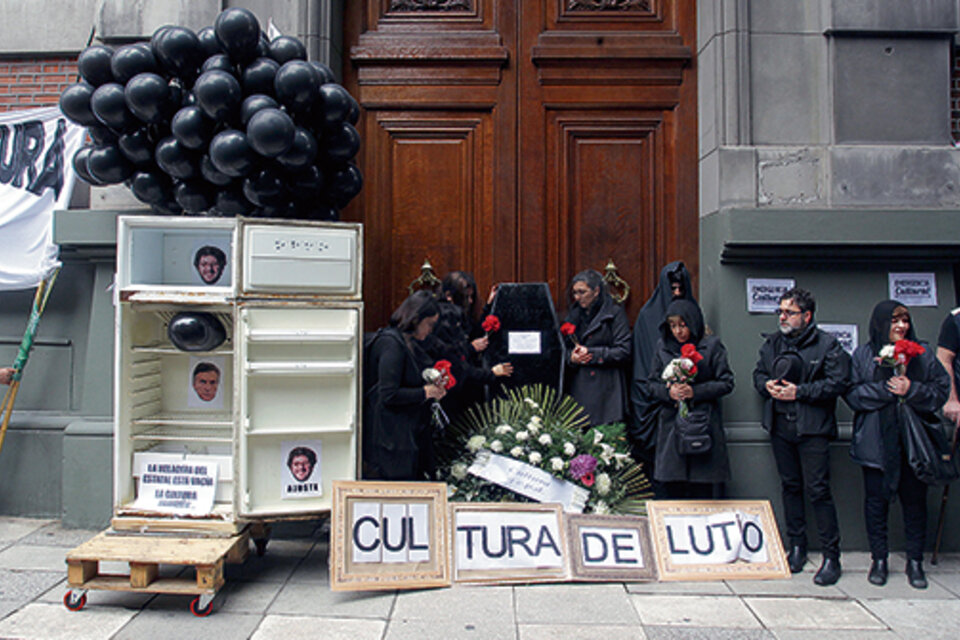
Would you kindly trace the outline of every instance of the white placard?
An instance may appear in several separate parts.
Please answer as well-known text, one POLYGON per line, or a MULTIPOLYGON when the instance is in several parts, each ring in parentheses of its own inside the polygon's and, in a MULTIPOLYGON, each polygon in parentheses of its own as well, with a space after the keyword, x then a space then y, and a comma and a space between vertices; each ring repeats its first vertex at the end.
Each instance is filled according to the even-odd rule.
POLYGON ((766 562, 768 557, 766 539, 759 519, 739 511, 733 511, 704 515, 664 516, 670 560, 675 564, 729 564, 739 559, 749 562, 766 562))
POLYGON ((353 562, 359 563, 391 563, 430 562, 429 532, 431 527, 429 506, 423 503, 387 502, 356 500, 351 507, 350 531, 353 562))
POLYGON ((542 503, 558 503, 562 505, 565 512, 581 513, 583 509, 590 492, 569 482, 559 479, 545 471, 518 460, 492 453, 486 450, 481 450, 468 470, 472 474, 528 497, 542 503))
POLYGON ((772 313, 777 310, 781 294, 795 286, 795 280, 791 279, 746 278, 747 309, 749 313, 772 313))
POLYGON ((859 343, 858 336, 858 325, 854 324, 832 324, 818 323, 817 326, 826 333, 832 335, 839 341, 841 346, 847 353, 852 355, 859 343))
POLYGON ((556 512, 519 511, 506 509, 502 511, 492 510, 483 511, 455 510, 454 541, 457 571, 520 569, 563 569, 565 565, 563 541, 556 512))
POLYGON ((192 409, 211 410, 222 410, 224 405, 224 394, 225 356, 191 356, 189 362, 189 373, 187 383, 187 407, 192 409))
POLYGON ((281 499, 295 499, 319 497, 323 495, 321 478, 322 458, 322 440, 301 440, 299 441, 282 441, 281 446, 281 499))
POLYGON ((170 461, 168 455, 162 453, 155 458, 148 453, 142 453, 141 460, 144 470, 140 476, 137 499, 134 504, 134 509, 174 514, 200 516, 208 514, 212 511, 216 492, 218 475, 218 465, 214 462, 193 463, 187 459, 177 462, 170 461))
POLYGON ((642 542, 637 528, 590 527, 586 526, 579 529, 579 542, 584 568, 623 568, 636 569, 645 567, 642 552, 642 542))
POLYGON ((899 301, 908 306, 926 306, 937 307, 938 301, 935 273, 888 273, 888 282, 889 298, 899 301))
POLYGON ((542 350, 541 347, 541 335, 539 331, 508 331, 507 333, 509 354, 540 354, 542 350))

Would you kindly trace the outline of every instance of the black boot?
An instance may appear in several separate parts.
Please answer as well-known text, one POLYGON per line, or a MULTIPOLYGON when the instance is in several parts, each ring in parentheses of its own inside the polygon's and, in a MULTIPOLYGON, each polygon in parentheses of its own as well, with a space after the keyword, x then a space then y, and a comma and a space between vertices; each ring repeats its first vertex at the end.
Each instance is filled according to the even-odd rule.
POLYGON ((814 577, 814 583, 820 586, 829 586, 835 584, 839 579, 842 573, 839 558, 824 557, 821 565, 814 577))
POLYGON ((877 586, 883 586, 886 584, 888 577, 888 562, 886 557, 881 559, 874 559, 872 560, 868 575, 868 582, 877 586))
POLYGON ((909 583, 913 588, 920 589, 926 589, 928 585, 922 565, 922 560, 908 559, 906 565, 905 571, 907 575, 909 583))
POLYGON ((787 560, 791 573, 801 573, 807 560, 807 555, 806 548, 800 545, 793 545, 788 553, 787 560))

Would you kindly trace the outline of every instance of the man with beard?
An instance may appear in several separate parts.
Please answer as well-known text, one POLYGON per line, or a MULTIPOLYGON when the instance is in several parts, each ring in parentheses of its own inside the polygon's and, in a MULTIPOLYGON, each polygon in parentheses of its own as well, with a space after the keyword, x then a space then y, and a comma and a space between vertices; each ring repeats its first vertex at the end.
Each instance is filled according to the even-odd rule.
POLYGON ((835 412, 837 398, 846 390, 850 375, 850 358, 834 337, 818 329, 814 321, 815 301, 811 293, 803 289, 795 288, 781 294, 778 311, 779 331, 767 337, 759 352, 759 359, 753 374, 755 388, 764 399, 763 426, 770 434, 773 452, 782 486, 782 496, 789 546, 788 563, 793 574, 801 572, 807 558, 807 543, 804 498, 805 490, 814 508, 823 560, 814 578, 816 585, 827 586, 836 583, 841 574, 838 520, 830 489, 829 442, 837 436, 835 412))

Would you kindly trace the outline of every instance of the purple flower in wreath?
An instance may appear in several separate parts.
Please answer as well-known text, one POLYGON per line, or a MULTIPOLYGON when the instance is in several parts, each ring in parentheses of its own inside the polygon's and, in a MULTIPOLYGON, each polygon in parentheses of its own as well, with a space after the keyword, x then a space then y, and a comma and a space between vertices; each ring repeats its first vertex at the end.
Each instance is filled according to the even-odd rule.
POLYGON ((574 479, 579 480, 593 473, 597 466, 597 459, 588 454, 581 454, 571 460, 569 466, 569 473, 574 479))

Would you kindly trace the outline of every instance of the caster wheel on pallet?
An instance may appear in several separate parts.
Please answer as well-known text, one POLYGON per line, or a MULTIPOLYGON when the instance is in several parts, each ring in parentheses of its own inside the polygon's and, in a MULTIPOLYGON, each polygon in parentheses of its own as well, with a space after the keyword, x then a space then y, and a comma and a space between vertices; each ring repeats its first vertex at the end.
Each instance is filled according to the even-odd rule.
POLYGON ((66 608, 72 611, 80 611, 86 605, 87 599, 85 592, 78 597, 75 597, 74 591, 70 590, 64 595, 63 602, 66 608))
POLYGON ((261 539, 256 539, 254 540, 256 551, 258 557, 262 557, 265 555, 268 542, 269 539, 263 538, 261 539))
POLYGON ((211 600, 204 608, 200 608, 200 597, 198 596, 191 601, 189 607, 190 611, 196 616, 201 617, 209 616, 213 610, 213 604, 211 600))

